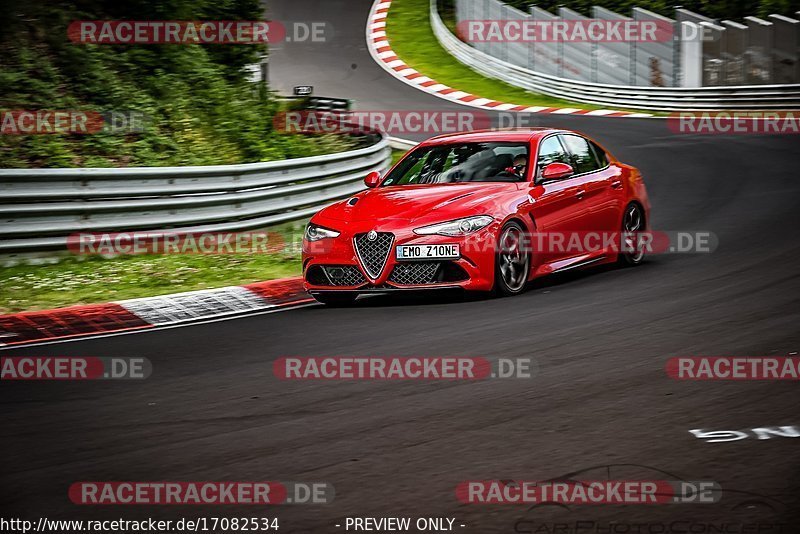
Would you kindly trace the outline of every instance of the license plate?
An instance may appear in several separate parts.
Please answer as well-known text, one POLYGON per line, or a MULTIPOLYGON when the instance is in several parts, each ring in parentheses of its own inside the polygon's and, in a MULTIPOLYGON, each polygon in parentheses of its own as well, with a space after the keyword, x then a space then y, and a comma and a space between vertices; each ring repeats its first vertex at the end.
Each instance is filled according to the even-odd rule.
POLYGON ((440 244, 436 245, 430 244, 423 244, 421 245, 402 245, 396 247, 396 257, 398 261, 409 260, 427 260, 456 259, 460 257, 459 244, 440 244))

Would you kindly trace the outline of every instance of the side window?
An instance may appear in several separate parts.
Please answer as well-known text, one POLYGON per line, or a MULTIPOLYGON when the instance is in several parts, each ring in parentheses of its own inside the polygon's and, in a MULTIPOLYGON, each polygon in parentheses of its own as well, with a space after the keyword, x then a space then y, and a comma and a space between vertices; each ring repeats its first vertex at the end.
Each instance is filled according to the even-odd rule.
POLYGON ((572 157, 573 165, 577 174, 581 174, 597 170, 599 166, 594 154, 587 140, 581 137, 574 135, 564 135, 563 138, 566 146, 572 157))
POLYGON ((594 151, 599 164, 599 168, 604 168, 609 165, 609 161, 607 156, 604 150, 599 146, 595 143, 590 141, 591 146, 594 151))
POLYGON ((553 135, 546 138, 540 143, 537 164, 540 169, 551 163, 558 162, 564 163, 572 165, 569 156, 565 151, 558 137, 558 136, 553 135))

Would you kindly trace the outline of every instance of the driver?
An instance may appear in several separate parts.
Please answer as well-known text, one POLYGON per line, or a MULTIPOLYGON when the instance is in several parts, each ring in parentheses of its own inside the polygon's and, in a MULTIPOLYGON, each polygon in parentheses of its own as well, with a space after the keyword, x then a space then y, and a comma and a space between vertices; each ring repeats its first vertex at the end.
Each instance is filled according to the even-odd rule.
POLYGON ((527 158, 525 154, 521 154, 514 157, 512 167, 506 170, 508 172, 517 175, 515 176, 523 177, 524 172, 527 165, 527 158))

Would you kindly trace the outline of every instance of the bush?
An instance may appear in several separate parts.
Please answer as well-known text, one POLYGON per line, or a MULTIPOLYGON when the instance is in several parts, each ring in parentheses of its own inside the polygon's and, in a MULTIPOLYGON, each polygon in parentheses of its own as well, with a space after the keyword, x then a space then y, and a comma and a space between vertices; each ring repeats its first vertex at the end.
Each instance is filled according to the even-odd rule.
POLYGON ((76 2, 35 2, 15 0, 4 10, 0 38, 0 109, 15 110, 23 109, 105 111, 136 111, 148 118, 143 132, 120 134, 105 132, 94 134, 0 135, 0 167, 85 167, 232 164, 330 153, 354 146, 354 141, 342 136, 304 136, 283 134, 272 130, 272 119, 281 104, 264 86, 247 81, 243 66, 256 62, 266 50, 262 45, 76 45, 67 40, 67 26, 74 20, 256 20, 264 18, 259 0, 80 0, 76 2))

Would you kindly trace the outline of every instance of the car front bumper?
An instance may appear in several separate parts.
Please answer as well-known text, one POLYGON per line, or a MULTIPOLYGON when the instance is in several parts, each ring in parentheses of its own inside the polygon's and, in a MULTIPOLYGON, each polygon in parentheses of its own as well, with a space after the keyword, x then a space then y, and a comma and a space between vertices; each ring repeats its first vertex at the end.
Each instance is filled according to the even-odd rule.
MULTIPOLYGON (((494 223, 466 237, 451 237, 439 235, 418 235, 413 233, 413 225, 407 221, 393 220, 351 222, 315 219, 314 223, 340 232, 339 237, 310 242, 303 240, 303 266, 304 288, 311 294, 335 291, 366 293, 382 293, 403 290, 446 289, 458 288, 476 291, 488 291, 493 287, 494 267, 494 223), (422 245, 459 244, 460 257, 456 259, 436 259, 398 260, 396 254, 398 245, 422 245), (383 235, 390 234, 392 238, 382 267, 379 261, 370 262, 369 248, 359 251, 356 241, 357 236, 364 236, 373 230, 383 235)), ((364 237, 360 237, 358 241, 364 243, 364 237)))

